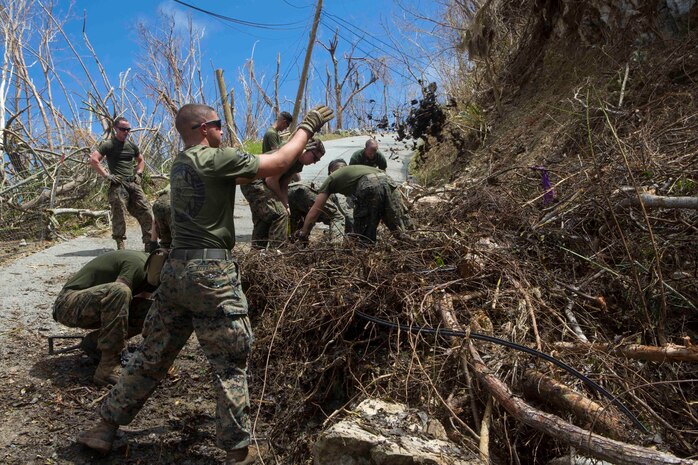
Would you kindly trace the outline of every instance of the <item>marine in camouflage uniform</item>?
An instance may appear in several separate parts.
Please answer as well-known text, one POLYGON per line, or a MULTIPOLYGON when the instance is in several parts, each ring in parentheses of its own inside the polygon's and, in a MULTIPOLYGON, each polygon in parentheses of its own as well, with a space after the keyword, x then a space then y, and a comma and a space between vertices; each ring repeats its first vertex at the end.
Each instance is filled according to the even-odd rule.
POLYGON ((301 239, 307 238, 324 204, 331 194, 339 193, 348 196, 355 198, 353 235, 364 241, 375 242, 377 228, 381 219, 392 232, 401 232, 409 228, 410 220, 401 199, 395 181, 380 169, 361 165, 347 166, 342 162, 338 168, 332 172, 318 190, 318 196, 312 210, 307 216, 303 228, 296 234, 301 239))
POLYGON ((378 149, 378 142, 374 139, 368 139, 365 144, 365 148, 357 151, 353 153, 350 159, 349 165, 362 165, 376 167, 384 171, 387 169, 387 161, 385 157, 378 149))
POLYGON ((59 294, 53 306, 53 316, 54 320, 67 326, 88 329, 100 328, 97 337, 97 349, 103 354, 95 375, 95 381, 99 384, 114 384, 119 367, 120 354, 128 338, 140 333, 143 323, 142 316, 130 313, 131 302, 134 295, 149 289, 144 268, 148 255, 142 251, 118 250, 105 253, 90 261, 68 280, 59 294))
MULTIPOLYGON (((288 198, 290 211, 291 227, 292 233, 302 227, 305 216, 308 214, 317 197, 317 192, 307 184, 298 182, 290 184, 288 190, 288 198)), ((342 237, 345 231, 345 216, 332 199, 328 199, 324 206, 318 220, 326 225, 330 226, 330 234, 332 238, 338 237, 342 237)))
POLYGON ((130 423, 165 375, 193 331, 213 369, 217 398, 216 419, 217 445, 228 452, 227 464, 247 463, 250 434, 249 401, 247 382, 247 361, 253 341, 246 300, 241 287, 238 263, 230 256, 235 240, 233 208, 236 182, 260 175, 273 175, 278 166, 288 166, 298 157, 308 137, 306 133, 319 129, 326 122, 329 109, 320 108, 307 116, 299 131, 287 145, 275 154, 273 162, 264 164, 259 157, 245 154, 230 148, 221 148, 221 121, 212 107, 190 103, 181 108, 176 116, 176 126, 187 148, 175 157, 170 174, 173 242, 172 249, 161 273, 161 283, 145 322, 141 349, 130 359, 119 380, 101 405, 100 412, 103 421, 95 427, 79 435, 78 441, 101 452, 109 452, 118 426, 130 423))
POLYGON ((151 208, 141 187, 142 178, 145 162, 138 146, 127 138, 131 128, 129 122, 124 118, 116 118, 114 126, 114 137, 100 143, 96 149, 90 156, 90 164, 98 173, 109 181, 108 200, 111 209, 112 235, 117 244, 117 249, 123 249, 126 236, 126 226, 125 217, 126 211, 134 216, 140 224, 143 244, 149 244, 152 221, 151 208), (108 172, 103 168, 101 163, 103 158, 107 158, 108 172), (134 160, 136 165, 134 170, 134 160))
MULTIPOLYGON (((250 206, 253 221, 252 246, 256 248, 276 247, 286 240, 288 233, 288 214, 285 207, 279 198, 268 188, 263 180, 258 180, 252 183, 241 186, 241 191, 250 206)), ((264 134, 262 144, 262 153, 268 153, 278 149, 283 144, 279 132, 287 129, 292 121, 292 115, 287 112, 281 112, 272 126, 264 134)))

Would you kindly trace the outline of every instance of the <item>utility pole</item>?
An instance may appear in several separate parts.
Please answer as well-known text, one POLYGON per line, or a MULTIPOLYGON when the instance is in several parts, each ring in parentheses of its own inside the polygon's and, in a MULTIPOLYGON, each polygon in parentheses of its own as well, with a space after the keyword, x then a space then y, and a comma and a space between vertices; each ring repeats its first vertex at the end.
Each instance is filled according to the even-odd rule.
POLYGON ((293 130, 296 128, 305 86, 313 48, 315 41, 317 29, 319 25, 320 16, 322 8, 322 0, 318 0, 315 12, 314 21, 311 30, 307 49, 296 98, 294 106, 292 123, 290 129, 293 130))
POLYGON ((235 132, 235 126, 231 106, 227 99, 227 92, 222 69, 215 69, 215 75, 218 83, 221 102, 224 112, 224 116, 227 128, 228 143, 232 146, 237 146, 237 135, 235 132))

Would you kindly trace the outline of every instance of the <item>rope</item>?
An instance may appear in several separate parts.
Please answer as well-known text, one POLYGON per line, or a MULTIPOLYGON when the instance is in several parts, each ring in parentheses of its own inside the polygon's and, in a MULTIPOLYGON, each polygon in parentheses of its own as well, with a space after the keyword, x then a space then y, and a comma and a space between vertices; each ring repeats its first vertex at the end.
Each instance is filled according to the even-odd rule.
POLYGON ((509 341, 495 337, 475 332, 465 333, 467 332, 444 329, 436 329, 423 327, 415 325, 410 325, 398 324, 369 315, 360 311, 356 310, 355 314, 361 318, 382 326, 418 334, 420 333, 433 334, 449 337, 462 338, 470 338, 484 341, 500 345, 529 354, 547 361, 561 368, 570 374, 578 378, 588 386, 608 399, 616 406, 631 420, 634 425, 644 433, 650 433, 647 429, 629 409, 607 390, 571 366, 543 352, 509 341))

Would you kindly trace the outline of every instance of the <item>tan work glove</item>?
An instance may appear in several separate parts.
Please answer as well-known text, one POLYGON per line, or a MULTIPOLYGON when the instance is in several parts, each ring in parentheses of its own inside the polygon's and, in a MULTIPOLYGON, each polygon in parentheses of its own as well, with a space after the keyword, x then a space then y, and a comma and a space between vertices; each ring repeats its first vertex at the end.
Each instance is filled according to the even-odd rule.
POLYGON ((299 126, 299 129, 303 129, 307 131, 311 137, 322 128, 322 126, 334 118, 334 113, 332 109, 323 105, 319 105, 307 113, 299 126))

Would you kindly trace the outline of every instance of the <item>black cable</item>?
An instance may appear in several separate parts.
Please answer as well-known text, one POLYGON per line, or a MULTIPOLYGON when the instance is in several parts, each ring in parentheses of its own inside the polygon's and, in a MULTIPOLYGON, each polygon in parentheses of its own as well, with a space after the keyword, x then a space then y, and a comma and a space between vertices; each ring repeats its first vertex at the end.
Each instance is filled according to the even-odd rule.
POLYGON ((511 348, 543 359, 561 368, 579 379, 587 385, 601 394, 608 399, 615 405, 642 431, 648 435, 649 431, 629 409, 607 390, 574 368, 555 358, 540 351, 509 341, 495 337, 475 332, 468 333, 461 331, 427 328, 415 325, 411 326, 402 324, 398 324, 369 315, 360 311, 356 310, 355 315, 379 325, 408 332, 434 334, 443 336, 463 338, 471 337, 471 338, 496 344, 511 348))
POLYGON ((175 2, 180 4, 189 8, 219 19, 240 25, 266 29, 299 29, 304 27, 298 25, 303 23, 303 21, 298 21, 290 23, 265 23, 253 22, 230 17, 197 7, 180 0, 174 0, 175 2), (295 26, 297 27, 288 27, 290 26, 295 26))

